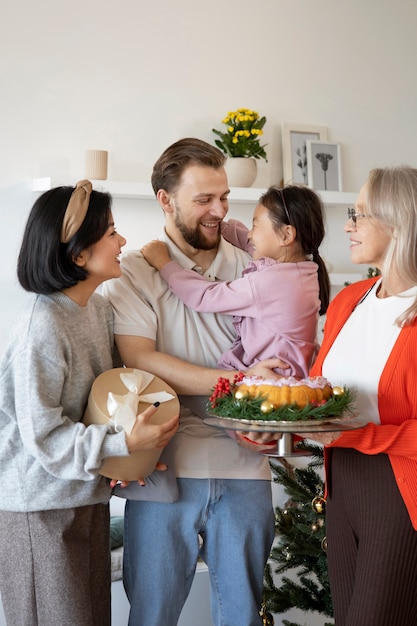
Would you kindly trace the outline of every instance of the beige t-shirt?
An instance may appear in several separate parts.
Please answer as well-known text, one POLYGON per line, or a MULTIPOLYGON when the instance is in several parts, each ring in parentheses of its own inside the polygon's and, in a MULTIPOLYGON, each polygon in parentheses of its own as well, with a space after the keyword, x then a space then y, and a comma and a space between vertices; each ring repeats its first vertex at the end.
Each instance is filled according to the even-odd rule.
MULTIPOLYGON (((156 341, 156 349, 201 366, 216 368, 217 361, 221 353, 230 346, 235 336, 231 316, 211 313, 198 313, 188 308, 169 289, 157 270, 151 267, 136 250, 122 255, 122 276, 103 285, 102 293, 112 303, 115 318, 114 327, 115 334, 145 337, 156 341)), ((208 398, 192 397, 181 397, 180 429, 168 445, 174 449, 175 469, 178 477, 211 478, 271 479, 269 464, 266 458, 241 447, 223 431, 204 424, 201 417, 208 398)), ((233 280, 240 276, 249 259, 246 253, 222 239, 215 260, 203 275, 210 280, 233 280)), ((169 248, 171 257, 186 269, 196 269, 192 261, 181 252, 165 234, 164 239, 169 248)))

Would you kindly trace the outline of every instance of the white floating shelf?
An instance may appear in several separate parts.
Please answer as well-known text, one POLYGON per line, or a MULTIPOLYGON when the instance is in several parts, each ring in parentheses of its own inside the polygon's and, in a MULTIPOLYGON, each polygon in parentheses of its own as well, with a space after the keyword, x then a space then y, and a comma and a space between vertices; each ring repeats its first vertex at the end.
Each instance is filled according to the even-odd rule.
POLYGON ((118 198, 156 199, 150 183, 114 181, 105 181, 101 180, 99 181, 92 181, 93 188, 98 191, 105 191, 110 193, 113 197, 118 198))
MULTIPOLYGON (((114 198, 147 199, 155 199, 155 195, 150 183, 100 180, 92 180, 93 188, 100 191, 108 191, 114 198)), ((229 199, 230 203, 250 204, 255 205, 261 196, 266 190, 266 188, 243 188, 231 187, 229 199)), ((357 195, 355 192, 320 191, 319 194, 325 206, 345 206, 354 205, 357 195)), ((56 185, 52 183, 50 176, 43 178, 37 178, 33 180, 33 191, 39 192, 43 192, 56 185)))
MULTIPOLYGON (((347 206, 354 205, 358 193, 353 192, 317 191, 318 194, 322 200, 323 204, 327 206, 347 206)), ((266 188, 237 188, 231 187, 231 192, 228 200, 232 202, 248 203, 255 204, 266 190, 266 188)))

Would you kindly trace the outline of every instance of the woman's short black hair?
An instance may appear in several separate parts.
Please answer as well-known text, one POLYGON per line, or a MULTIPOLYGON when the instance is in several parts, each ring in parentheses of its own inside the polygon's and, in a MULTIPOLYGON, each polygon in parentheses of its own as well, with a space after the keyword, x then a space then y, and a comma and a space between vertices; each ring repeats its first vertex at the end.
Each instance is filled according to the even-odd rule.
POLYGON ((92 191, 87 213, 81 226, 68 243, 61 243, 61 230, 65 212, 74 187, 65 186, 52 189, 41 195, 34 204, 28 217, 18 258, 17 271, 18 279, 24 290, 40 294, 49 294, 68 288, 87 278, 88 274, 84 268, 78 266, 74 261, 80 253, 101 239, 108 230, 112 199, 109 193, 92 191))

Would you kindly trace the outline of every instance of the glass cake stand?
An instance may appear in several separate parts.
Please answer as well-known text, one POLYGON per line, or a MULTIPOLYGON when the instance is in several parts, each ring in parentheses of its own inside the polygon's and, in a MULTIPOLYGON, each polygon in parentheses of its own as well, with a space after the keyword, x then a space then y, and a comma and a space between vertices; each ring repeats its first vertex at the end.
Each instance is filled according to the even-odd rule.
POLYGON ((250 432, 269 433, 274 434, 281 433, 281 437, 276 442, 275 446, 269 445, 266 449, 258 451, 260 454, 273 457, 304 456, 310 454, 306 451, 297 449, 297 444, 294 437, 296 433, 307 437, 309 433, 319 433, 340 432, 358 429, 366 425, 369 420, 353 415, 349 415, 345 417, 326 418, 321 420, 317 419, 298 421, 282 421, 250 420, 217 416, 209 413, 207 417, 203 419, 204 423, 215 428, 244 432, 250 432))

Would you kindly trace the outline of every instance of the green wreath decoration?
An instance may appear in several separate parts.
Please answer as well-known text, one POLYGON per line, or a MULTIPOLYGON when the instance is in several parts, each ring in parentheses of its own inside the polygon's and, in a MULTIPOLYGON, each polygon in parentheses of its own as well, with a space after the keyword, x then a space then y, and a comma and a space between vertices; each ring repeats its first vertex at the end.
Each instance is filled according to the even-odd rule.
POLYGON ((346 412, 351 412, 353 417, 352 407, 354 396, 353 391, 346 387, 333 387, 333 394, 328 400, 321 403, 311 403, 302 408, 294 404, 282 405, 273 409, 265 396, 235 398, 235 393, 238 388, 239 377, 236 377, 232 384, 228 379, 220 378, 211 395, 207 407, 207 412, 218 417, 245 420, 276 421, 302 421, 315 420, 319 421, 330 419, 345 417, 346 412))

